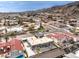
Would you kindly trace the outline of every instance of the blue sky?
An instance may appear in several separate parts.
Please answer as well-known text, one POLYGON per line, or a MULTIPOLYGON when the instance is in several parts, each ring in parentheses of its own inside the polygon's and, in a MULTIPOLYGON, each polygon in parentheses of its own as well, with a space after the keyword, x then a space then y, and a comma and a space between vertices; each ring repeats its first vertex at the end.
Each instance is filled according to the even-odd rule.
POLYGON ((62 5, 72 2, 70 1, 0 1, 0 12, 19 12, 24 11, 37 10, 39 9, 46 8, 58 5, 62 5))

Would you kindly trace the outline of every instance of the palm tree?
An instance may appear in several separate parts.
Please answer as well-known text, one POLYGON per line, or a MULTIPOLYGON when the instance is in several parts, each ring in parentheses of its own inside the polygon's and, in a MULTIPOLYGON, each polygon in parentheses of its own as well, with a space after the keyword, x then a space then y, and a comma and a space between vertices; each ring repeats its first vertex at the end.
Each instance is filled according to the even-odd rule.
POLYGON ((5 29, 5 33, 6 33, 4 37, 5 37, 7 43, 8 41, 7 29, 5 29))
POLYGON ((6 42, 8 42, 8 37, 9 36, 5 35, 6 42))

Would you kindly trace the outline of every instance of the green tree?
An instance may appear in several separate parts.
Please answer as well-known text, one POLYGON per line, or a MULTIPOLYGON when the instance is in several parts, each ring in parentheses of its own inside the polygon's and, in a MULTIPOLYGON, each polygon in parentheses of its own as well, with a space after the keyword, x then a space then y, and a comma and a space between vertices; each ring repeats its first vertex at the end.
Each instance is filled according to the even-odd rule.
POLYGON ((44 28, 41 24, 40 28, 38 28, 38 32, 44 32, 44 28))

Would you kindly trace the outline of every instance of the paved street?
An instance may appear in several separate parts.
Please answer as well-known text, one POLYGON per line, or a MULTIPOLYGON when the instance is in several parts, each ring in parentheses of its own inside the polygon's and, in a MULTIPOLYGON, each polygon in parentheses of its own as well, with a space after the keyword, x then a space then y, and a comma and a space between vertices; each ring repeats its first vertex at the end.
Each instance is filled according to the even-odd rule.
POLYGON ((65 54, 64 50, 60 49, 53 49, 55 50, 51 50, 37 55, 31 57, 36 58, 54 58, 60 56, 58 55, 62 55, 65 54))

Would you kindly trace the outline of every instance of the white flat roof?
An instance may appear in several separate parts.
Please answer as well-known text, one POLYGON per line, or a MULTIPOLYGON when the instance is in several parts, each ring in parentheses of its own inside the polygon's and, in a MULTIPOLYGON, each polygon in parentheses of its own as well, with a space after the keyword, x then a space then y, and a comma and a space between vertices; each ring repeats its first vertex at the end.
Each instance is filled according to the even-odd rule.
POLYGON ((0 29, 1 30, 5 29, 6 27, 5 26, 1 26, 0 29))
POLYGON ((22 31, 23 28, 20 26, 21 27, 17 26, 15 27, 7 28, 7 31, 22 31))
POLYGON ((79 29, 79 27, 76 27, 76 29, 79 29))
POLYGON ((50 42, 53 42, 53 39, 46 37, 41 38, 37 38, 33 36, 34 37, 28 37, 27 40, 30 44, 31 45, 33 46, 34 45, 42 44, 50 42))

